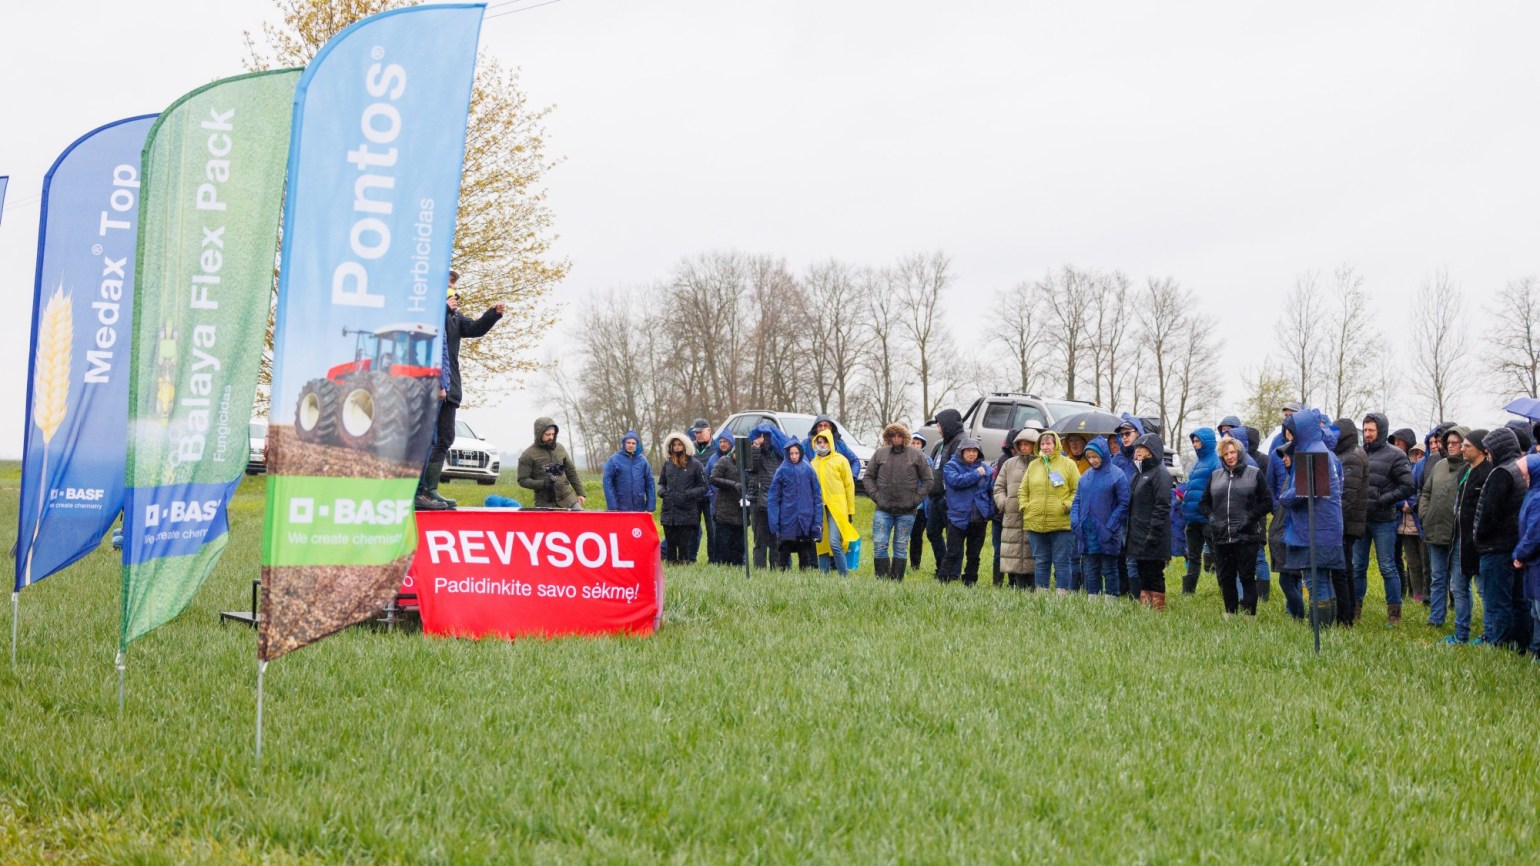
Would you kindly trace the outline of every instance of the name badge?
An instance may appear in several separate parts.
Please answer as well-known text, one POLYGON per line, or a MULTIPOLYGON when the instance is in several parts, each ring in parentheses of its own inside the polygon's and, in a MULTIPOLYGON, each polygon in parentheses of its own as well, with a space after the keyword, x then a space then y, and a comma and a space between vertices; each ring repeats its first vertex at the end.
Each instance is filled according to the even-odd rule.
POLYGON ((1057 471, 1051 471, 1049 474, 1049 479, 1052 486, 1055 487, 1063 486, 1065 482, 1063 475, 1057 471))

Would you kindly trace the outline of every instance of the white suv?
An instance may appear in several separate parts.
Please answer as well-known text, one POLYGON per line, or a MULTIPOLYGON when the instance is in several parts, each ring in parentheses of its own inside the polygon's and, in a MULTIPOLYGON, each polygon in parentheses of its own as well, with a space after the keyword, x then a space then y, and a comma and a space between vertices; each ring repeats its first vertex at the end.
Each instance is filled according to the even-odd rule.
POLYGON ((500 453, 496 446, 478 437, 465 421, 456 419, 456 436, 446 456, 441 479, 460 479, 473 480, 482 485, 493 485, 498 481, 500 470, 500 453))

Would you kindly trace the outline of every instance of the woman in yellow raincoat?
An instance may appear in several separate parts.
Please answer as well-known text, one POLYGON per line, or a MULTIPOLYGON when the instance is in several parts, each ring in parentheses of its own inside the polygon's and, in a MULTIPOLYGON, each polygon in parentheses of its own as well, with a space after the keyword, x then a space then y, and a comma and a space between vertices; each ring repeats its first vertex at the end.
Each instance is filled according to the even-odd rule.
POLYGON ((860 537, 854 525, 855 487, 848 459, 834 451, 834 438, 826 430, 813 436, 814 457, 811 464, 819 479, 825 509, 823 534, 816 547, 820 571, 829 572, 831 563, 842 576, 848 576, 845 552, 848 545, 860 537))

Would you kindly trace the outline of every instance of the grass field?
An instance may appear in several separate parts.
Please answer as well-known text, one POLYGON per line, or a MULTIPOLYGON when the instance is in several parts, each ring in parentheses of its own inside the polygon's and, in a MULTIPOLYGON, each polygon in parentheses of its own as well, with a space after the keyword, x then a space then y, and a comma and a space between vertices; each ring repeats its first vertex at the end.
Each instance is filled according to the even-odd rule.
MULTIPOLYGON (((1439 646, 1418 605, 1399 629, 1388 629, 1377 581, 1356 631, 1328 633, 1319 658, 1276 594, 1255 621, 1223 618, 1214 579, 1158 617, 1129 605, 912 580, 891 586, 865 572, 848 581, 818 575, 742 573, 703 565, 669 570, 664 628, 652 638, 470 642, 358 628, 281 659, 268 668, 264 768, 253 767, 255 633, 216 621, 217 610, 241 607, 257 570, 264 478, 247 479, 232 506, 233 544, 186 614, 131 647, 126 712, 116 713, 114 659, 121 566, 109 547, 23 593, 19 666, 0 666, 0 862, 202 863, 785 862, 1513 863, 1534 859, 1540 810, 1540 668, 1509 653, 1439 646)), ((0 525, 14 533, 18 495, 15 464, 0 468, 0 525)), ((519 490, 454 483, 443 491, 464 501, 519 490)))

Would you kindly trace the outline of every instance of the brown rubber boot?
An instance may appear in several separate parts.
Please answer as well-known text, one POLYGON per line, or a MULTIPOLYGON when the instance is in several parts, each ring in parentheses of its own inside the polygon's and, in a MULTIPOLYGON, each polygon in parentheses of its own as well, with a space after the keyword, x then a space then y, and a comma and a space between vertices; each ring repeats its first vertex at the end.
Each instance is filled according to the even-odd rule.
POLYGON ((1153 606, 1152 596, 1153 594, 1149 591, 1145 590, 1140 592, 1139 601, 1140 605, 1148 608, 1153 606))
POLYGON ((1388 625, 1393 626, 1397 625, 1401 622, 1402 609, 1402 605, 1397 604, 1395 605, 1388 605, 1388 625))
POLYGON ((1155 612, 1162 613, 1166 611, 1166 594, 1161 592, 1152 592, 1151 596, 1153 604, 1153 608, 1155 612))

